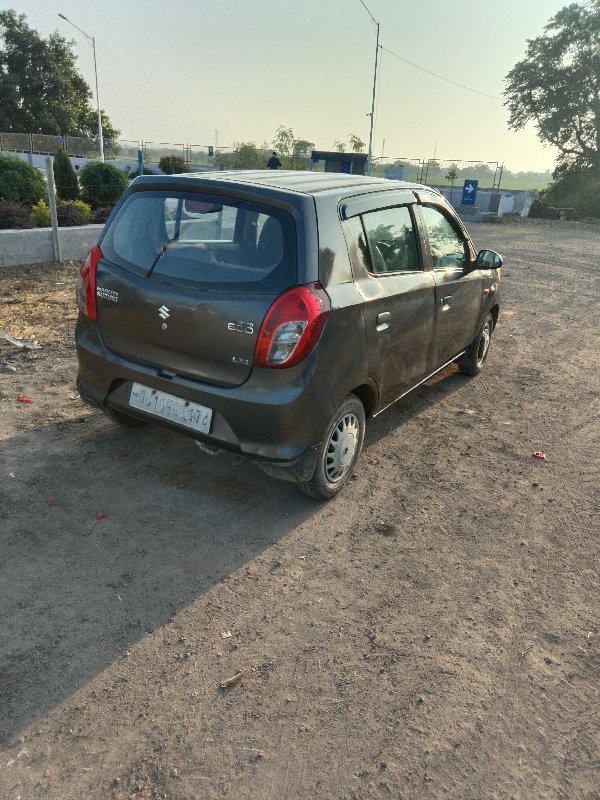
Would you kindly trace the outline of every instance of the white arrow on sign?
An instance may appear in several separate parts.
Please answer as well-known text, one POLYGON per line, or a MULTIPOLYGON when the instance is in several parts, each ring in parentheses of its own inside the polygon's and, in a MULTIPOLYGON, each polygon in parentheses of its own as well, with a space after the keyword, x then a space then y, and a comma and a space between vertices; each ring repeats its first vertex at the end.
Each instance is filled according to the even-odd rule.
POLYGON ((474 186, 471 184, 467 184, 465 187, 465 191, 470 194, 471 193, 474 191, 474 186))

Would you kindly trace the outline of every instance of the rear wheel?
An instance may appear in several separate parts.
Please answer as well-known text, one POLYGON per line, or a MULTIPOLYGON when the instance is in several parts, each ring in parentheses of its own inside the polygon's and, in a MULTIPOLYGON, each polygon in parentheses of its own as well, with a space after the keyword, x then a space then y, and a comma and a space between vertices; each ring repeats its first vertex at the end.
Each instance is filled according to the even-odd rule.
POLYGON ((318 451, 316 467, 312 477, 309 481, 302 482, 298 485, 304 493, 311 497, 319 499, 329 499, 336 495, 349 480, 362 448, 366 425, 364 408, 357 396, 351 394, 341 404, 332 417, 318 451))
POLYGON ((491 337, 494 327, 494 322, 491 313, 487 318, 483 328, 479 335, 469 348, 458 364, 460 372, 469 376, 475 376, 479 373, 488 353, 491 341, 491 337))

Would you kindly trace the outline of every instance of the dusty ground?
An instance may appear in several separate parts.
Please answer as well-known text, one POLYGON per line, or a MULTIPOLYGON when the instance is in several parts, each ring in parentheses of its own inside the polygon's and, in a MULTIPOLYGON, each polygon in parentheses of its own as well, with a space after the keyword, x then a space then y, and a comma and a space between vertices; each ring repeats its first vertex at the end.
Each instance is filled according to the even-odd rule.
POLYGON ((321 505, 230 456, 205 457, 192 442, 155 428, 126 434, 81 404, 75 393, 73 266, 0 270, 0 331, 38 340, 43 349, 26 353, 0 343, 0 800, 44 800, 360 798, 483 800, 596 800, 600 798, 599 461, 599 299, 600 227, 555 224, 474 227, 475 244, 493 246, 506 256, 503 308, 485 371, 469 381, 453 367, 372 422, 356 478, 334 502, 321 505), (241 681, 224 691, 219 683, 241 672, 241 681), (540 449, 546 461, 531 458, 540 449))

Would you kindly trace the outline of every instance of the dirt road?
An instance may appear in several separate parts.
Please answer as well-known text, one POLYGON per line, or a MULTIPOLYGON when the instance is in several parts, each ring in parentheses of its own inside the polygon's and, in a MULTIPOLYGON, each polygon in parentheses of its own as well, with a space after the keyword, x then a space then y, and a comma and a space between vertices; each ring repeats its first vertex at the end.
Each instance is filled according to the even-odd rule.
POLYGON ((74 266, 0 269, 0 331, 38 340, 42 349, 25 352, 0 342, 0 800, 159 800, 362 798, 481 800, 596 800, 600 799, 599 460, 600 445, 599 226, 553 223, 476 226, 472 232, 477 245, 494 247, 506 257, 501 318, 482 375, 468 380, 452 367, 372 422, 356 477, 335 501, 320 505, 231 456, 207 457, 189 441, 156 428, 126 433, 80 403, 74 390, 74 266))

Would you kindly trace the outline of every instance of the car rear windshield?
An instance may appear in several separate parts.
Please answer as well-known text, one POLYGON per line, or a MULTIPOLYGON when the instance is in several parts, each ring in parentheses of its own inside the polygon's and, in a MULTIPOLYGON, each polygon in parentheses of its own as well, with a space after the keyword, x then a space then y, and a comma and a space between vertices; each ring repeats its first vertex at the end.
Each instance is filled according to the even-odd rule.
POLYGON ((125 200, 100 243, 104 257, 122 268, 163 282, 219 290, 237 288, 260 292, 279 292, 294 284, 297 276, 295 223, 292 216, 283 211, 249 201, 200 193, 146 190, 133 193, 125 200))

